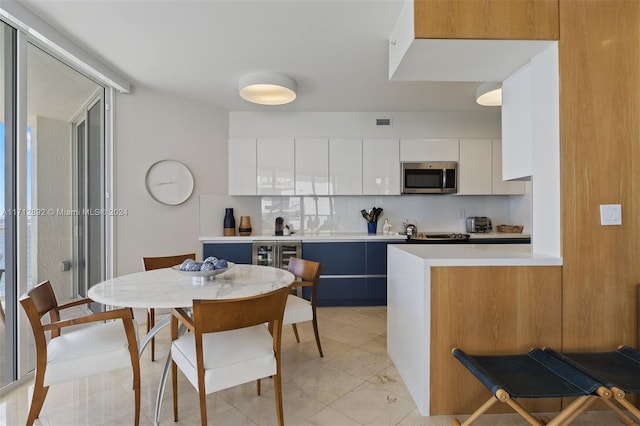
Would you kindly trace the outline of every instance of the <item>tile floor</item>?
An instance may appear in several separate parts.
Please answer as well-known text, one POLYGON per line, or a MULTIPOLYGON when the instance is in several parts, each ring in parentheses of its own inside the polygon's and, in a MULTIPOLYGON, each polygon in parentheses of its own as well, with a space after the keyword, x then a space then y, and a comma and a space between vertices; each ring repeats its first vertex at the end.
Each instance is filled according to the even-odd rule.
MULTIPOLYGON (((360 308, 319 308, 319 325, 325 358, 319 358, 310 323, 300 325, 299 330, 302 343, 297 344, 289 326, 283 332, 283 392, 285 421, 287 425, 324 425, 335 426, 370 425, 415 425, 430 426, 451 424, 451 416, 422 417, 386 353, 386 309, 382 307, 364 307, 360 308)), ((81 426, 92 425, 131 425, 133 417, 133 407, 130 374, 127 369, 113 373, 51 386, 37 425, 81 426)), ((272 386, 269 380, 263 380, 263 396, 256 396, 254 382, 213 394, 208 396, 209 425, 275 425, 275 412, 272 386)), ((149 353, 144 353, 142 361, 142 396, 141 425, 152 425, 156 391, 164 360, 150 362, 149 353)), ((25 423, 31 394, 31 385, 26 385, 0 398, 0 425, 21 425, 25 423)), ((200 422, 197 393, 183 376, 179 382, 179 425, 194 425, 200 422)), ((583 413, 574 425, 601 425, 620 424, 609 412, 583 413)), ((527 425, 519 416, 510 414, 485 416, 476 425, 527 425)), ((161 424, 172 424, 171 391, 165 393, 161 424)), ((169 342, 168 332, 162 331, 156 346, 158 355, 167 354, 169 342)))

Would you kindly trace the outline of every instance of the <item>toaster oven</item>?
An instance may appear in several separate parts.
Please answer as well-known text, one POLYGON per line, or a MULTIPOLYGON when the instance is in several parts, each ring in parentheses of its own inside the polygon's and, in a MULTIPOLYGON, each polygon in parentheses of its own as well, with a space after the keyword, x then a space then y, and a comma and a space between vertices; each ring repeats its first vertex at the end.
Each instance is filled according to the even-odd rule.
POLYGON ((487 217, 467 217, 466 220, 466 231, 470 233, 488 233, 492 232, 492 224, 491 220, 487 217))

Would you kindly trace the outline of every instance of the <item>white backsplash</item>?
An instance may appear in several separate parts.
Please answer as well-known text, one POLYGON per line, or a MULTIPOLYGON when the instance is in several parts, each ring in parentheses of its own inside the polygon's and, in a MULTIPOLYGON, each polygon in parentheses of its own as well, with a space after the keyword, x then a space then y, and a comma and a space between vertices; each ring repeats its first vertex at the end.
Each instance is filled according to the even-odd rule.
POLYGON ((410 220, 417 225, 419 231, 438 231, 465 232, 465 217, 470 216, 489 216, 495 224, 521 224, 527 226, 521 222, 514 223, 510 217, 510 196, 480 196, 408 195, 410 196, 306 197, 261 197, 262 234, 268 234, 274 229, 275 217, 282 216, 285 224, 290 224, 297 233, 367 232, 366 222, 361 213, 362 209, 369 210, 375 207, 384 208, 378 222, 378 233, 382 233, 382 225, 387 218, 391 224, 393 232, 401 231, 403 222, 410 220))
POLYGON ((298 197, 241 197, 200 195, 200 236, 222 236, 224 211, 226 207, 233 207, 237 225, 242 215, 251 216, 253 235, 272 235, 275 230, 275 219, 280 216, 284 219, 284 223, 292 226, 294 231, 306 233, 367 232, 366 222, 361 213, 362 209, 369 210, 376 206, 384 209, 378 221, 378 233, 382 233, 382 226, 386 218, 391 223, 393 232, 401 231, 403 222, 410 220, 417 225, 419 231, 432 231, 465 232, 465 218, 469 216, 488 216, 495 226, 501 224, 524 225, 524 233, 530 233, 530 218, 526 208, 519 207, 528 205, 529 196, 471 196, 437 195, 372 196, 298 197))

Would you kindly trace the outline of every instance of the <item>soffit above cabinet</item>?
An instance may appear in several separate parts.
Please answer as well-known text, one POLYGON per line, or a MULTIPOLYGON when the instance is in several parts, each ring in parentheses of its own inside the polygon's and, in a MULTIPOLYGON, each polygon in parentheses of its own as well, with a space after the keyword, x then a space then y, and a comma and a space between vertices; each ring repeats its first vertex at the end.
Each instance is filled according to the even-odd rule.
POLYGON ((490 40, 468 39, 416 39, 415 34, 413 2, 406 2, 390 36, 389 55, 389 79, 396 81, 445 81, 470 82, 501 81, 526 64, 535 56, 553 43, 553 40, 490 40))
POLYGON ((402 46, 390 44, 390 80, 399 81, 472 81, 476 82, 493 81, 502 81, 514 72, 529 62, 532 58, 552 44, 552 41, 479 40, 433 40, 415 39, 410 42, 403 51, 402 46))

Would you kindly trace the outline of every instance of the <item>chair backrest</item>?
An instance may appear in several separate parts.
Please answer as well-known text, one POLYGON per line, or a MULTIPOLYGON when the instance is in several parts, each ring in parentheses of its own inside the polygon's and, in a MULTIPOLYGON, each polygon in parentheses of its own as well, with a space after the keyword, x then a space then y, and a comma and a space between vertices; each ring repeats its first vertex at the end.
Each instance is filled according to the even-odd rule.
POLYGON ((167 268, 177 265, 179 265, 187 259, 191 259, 195 260, 195 253, 188 253, 190 254, 175 255, 171 256, 151 257, 142 257, 144 269, 146 271, 158 269, 167 268))
POLYGON ((311 296, 310 301, 312 306, 316 307, 317 289, 322 266, 322 264, 318 262, 296 258, 289 258, 288 268, 289 272, 293 273, 296 277, 301 278, 303 282, 311 282, 311 296))
MULTIPOLYGON (((42 322, 42 317, 49 313, 50 322, 59 321, 60 317, 58 308, 58 304, 50 281, 46 281, 33 288, 20 298, 20 303, 27 316, 32 329, 36 345, 37 353, 43 350, 46 355, 46 340, 45 331, 42 322)), ((56 337, 60 335, 60 329, 51 331, 51 338, 56 337)))
POLYGON ((281 329, 281 325, 289 288, 285 287, 275 291, 250 297, 233 299, 211 299, 203 300, 199 299, 193 300, 193 319, 196 335, 206 333, 217 332, 243 328, 266 323, 273 323, 275 337, 277 328, 281 329))
POLYGON ((311 282, 316 284, 319 279, 320 274, 322 266, 321 263, 302 259, 298 258, 289 258, 288 268, 289 272, 293 273, 297 277, 301 278, 304 281, 311 282))

